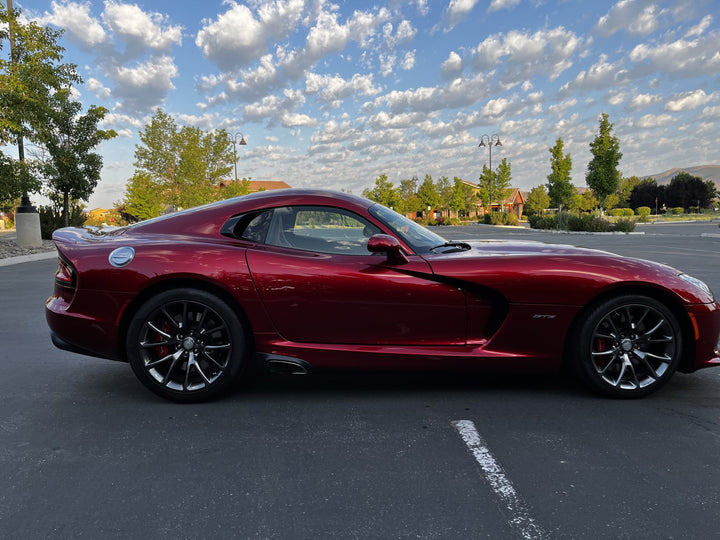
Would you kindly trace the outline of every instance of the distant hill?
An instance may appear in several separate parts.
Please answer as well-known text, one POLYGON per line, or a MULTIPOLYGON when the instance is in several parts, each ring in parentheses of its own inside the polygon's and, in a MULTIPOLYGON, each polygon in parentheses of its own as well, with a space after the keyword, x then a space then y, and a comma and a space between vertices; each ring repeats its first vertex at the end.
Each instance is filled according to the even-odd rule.
POLYGON ((658 185, 664 185, 669 184, 673 177, 684 171, 693 176, 700 177, 705 181, 712 180, 720 189, 720 165, 704 165, 685 168, 674 168, 661 173, 650 175, 644 178, 651 178, 655 179, 658 185))

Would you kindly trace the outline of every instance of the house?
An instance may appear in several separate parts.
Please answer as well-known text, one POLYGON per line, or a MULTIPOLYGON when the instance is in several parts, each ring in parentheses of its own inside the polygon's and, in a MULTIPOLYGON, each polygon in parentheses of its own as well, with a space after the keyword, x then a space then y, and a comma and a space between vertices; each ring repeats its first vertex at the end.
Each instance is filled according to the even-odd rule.
MULTIPOLYGON (((521 192, 519 188, 512 188, 510 193, 503 201, 494 200, 490 206, 490 208, 486 208, 484 202, 480 198, 476 204, 476 216, 482 216, 491 211, 498 212, 509 212, 515 214, 520 219, 522 215, 526 201, 526 195, 521 192)), ((474 188, 477 194, 478 189, 477 185, 464 181, 465 184, 474 188)))
MULTIPOLYGON (((275 190, 292 188, 285 181, 259 181, 249 180, 249 193, 254 193, 254 192, 275 190)), ((234 180, 226 180, 219 183, 220 188, 222 189, 235 182, 234 180)))

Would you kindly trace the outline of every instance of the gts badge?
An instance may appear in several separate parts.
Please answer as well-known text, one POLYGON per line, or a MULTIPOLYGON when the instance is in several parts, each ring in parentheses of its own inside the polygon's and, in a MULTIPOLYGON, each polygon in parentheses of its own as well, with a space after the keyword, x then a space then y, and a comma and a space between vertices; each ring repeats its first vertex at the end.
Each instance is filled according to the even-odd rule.
POLYGON ((555 319, 556 317, 556 315, 546 314, 536 314, 531 318, 536 319, 555 319))

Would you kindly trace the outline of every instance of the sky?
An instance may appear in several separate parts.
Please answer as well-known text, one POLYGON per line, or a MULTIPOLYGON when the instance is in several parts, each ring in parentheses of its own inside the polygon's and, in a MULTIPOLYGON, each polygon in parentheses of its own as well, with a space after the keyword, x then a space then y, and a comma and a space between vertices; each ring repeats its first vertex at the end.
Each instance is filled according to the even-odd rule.
POLYGON ((64 30, 65 61, 76 64, 84 81, 75 94, 85 107, 102 104, 109 111, 101 127, 114 129, 119 137, 98 147, 104 159, 102 179, 88 206, 108 208, 123 198, 127 181, 132 175, 137 137, 158 107, 173 116, 179 124, 244 135, 248 146, 238 146, 238 176, 287 182, 293 187, 331 188, 360 194, 383 173, 398 186, 402 179, 446 176, 476 182, 489 157, 487 149, 477 147, 483 135, 499 135, 503 146, 492 148, 493 169, 505 157, 511 162, 513 186, 526 190, 548 181, 550 149, 560 136, 573 160, 572 183, 584 187, 590 143, 597 133, 601 112, 608 113, 624 154, 619 167, 623 175, 648 176, 668 169, 720 163, 720 0, 558 0, 379 0, 375 2, 308 0, 195 1, 153 0, 130 2, 119 0, 14 0, 27 19, 64 30))

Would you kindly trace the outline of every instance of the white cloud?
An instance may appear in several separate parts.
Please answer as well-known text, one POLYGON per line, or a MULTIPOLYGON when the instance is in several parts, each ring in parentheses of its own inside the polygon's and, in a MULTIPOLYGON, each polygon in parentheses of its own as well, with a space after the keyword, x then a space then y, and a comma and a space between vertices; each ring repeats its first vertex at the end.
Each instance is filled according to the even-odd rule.
POLYGON ((158 13, 146 13, 138 5, 119 3, 110 0, 105 2, 105 9, 102 16, 103 20, 108 26, 112 32, 130 47, 142 46, 157 50, 167 50, 174 44, 182 44, 182 27, 177 25, 166 25, 168 17, 158 13))
POLYGON ((668 125, 674 121, 673 116, 665 114, 661 115, 657 115, 647 114, 638 119, 635 123, 635 126, 640 128, 647 129, 661 127, 668 125))
POLYGON ((441 71, 444 78, 454 78, 461 72, 463 68, 463 64, 462 59, 455 51, 451 51, 447 59, 443 63, 441 67, 441 71))
POLYGON ((38 23, 42 25, 51 24, 58 27, 65 28, 70 36, 89 47, 96 46, 107 41, 107 35, 104 29, 98 20, 90 15, 90 10, 91 6, 89 2, 83 3, 71 2, 67 1, 62 3, 55 0, 51 3, 52 10, 51 14, 46 11, 44 15, 38 19, 38 23))
POLYGON ((659 25, 658 18, 661 13, 654 4, 647 5, 646 0, 621 0, 613 6, 607 14, 600 18, 594 29, 602 36, 607 37, 624 30, 633 35, 647 35, 657 29, 659 25))
POLYGON ((654 104, 658 103, 662 100, 662 96, 647 94, 636 94, 631 100, 629 106, 630 110, 638 110, 654 104))
POLYGON ((410 70, 414 67, 415 63, 415 51, 407 51, 403 59, 400 64, 401 69, 406 70, 410 70))
POLYGON ((521 0, 492 0, 487 12, 491 12, 498 11, 504 9, 509 9, 519 4, 521 0))
POLYGON ((451 0, 445 12, 445 15, 447 19, 448 29, 451 29, 461 21, 472 11, 478 0, 451 0))
POLYGON ((602 54, 598 60, 589 70, 580 72, 573 81, 567 83, 561 87, 561 95, 571 91, 584 90, 589 91, 612 87, 626 83, 628 78, 628 72, 622 66, 622 62, 609 63, 607 55, 602 54))
POLYGON ((665 110, 673 112, 692 110, 704 105, 708 103, 713 97, 713 95, 708 95, 701 89, 688 92, 679 95, 674 99, 667 102, 665 106, 665 110))
POLYGON ((713 106, 711 107, 705 107, 702 112, 702 117, 705 118, 720 118, 720 106, 713 106))
POLYGON ((701 21, 698 25, 694 26, 686 33, 684 37, 688 38, 702 35, 707 29, 713 21, 713 17, 710 15, 706 15, 701 21))
POLYGON ((285 113, 282 118, 282 125, 285 127, 290 127, 313 126, 318 122, 316 120, 304 114, 294 113, 285 113))
POLYGON ((91 77, 85 83, 89 90, 99 99, 105 99, 109 98, 111 94, 111 90, 103 85, 101 82, 96 79, 91 77))
POLYGON ((262 55, 266 48, 267 35, 263 26, 253 15, 247 6, 233 3, 228 11, 218 16, 215 22, 205 20, 203 28, 198 32, 195 43, 201 49, 205 57, 212 61, 222 69, 231 70, 245 65, 262 55), (243 31, 238 31, 241 27, 243 31))
POLYGON ((121 66, 108 73, 109 77, 118 84, 113 91, 113 95, 125 101, 119 107, 124 110, 140 112, 146 112, 157 106, 165 97, 170 89, 174 88, 172 80, 179 73, 171 57, 161 56, 149 60, 131 67, 121 66))
POLYGON ((391 54, 379 54, 380 70, 380 74, 384 77, 390 76, 393 72, 394 65, 396 60, 396 56, 391 54))
POLYGON ((571 58, 581 44, 581 39, 572 32, 562 27, 548 30, 543 30, 530 34, 514 30, 505 35, 501 34, 488 37, 473 50, 473 66, 478 71, 486 71, 497 68, 504 68, 504 72, 501 76, 501 82, 506 85, 519 84, 538 75, 546 76, 553 80, 566 70, 572 66, 571 58))
POLYGON ((310 95, 317 95, 318 100, 328 103, 332 103, 334 107, 338 107, 341 102, 354 94, 361 96, 371 96, 376 95, 381 91, 380 88, 374 85, 372 74, 366 75, 354 74, 350 80, 346 80, 339 76, 321 75, 314 73, 308 73, 306 80, 306 85, 305 92, 310 95))
POLYGON ((415 36, 417 31, 408 20, 402 20, 398 26, 397 31, 393 35, 393 26, 391 22, 388 22, 383 25, 383 37, 386 44, 391 50, 398 45, 411 41, 415 36))
POLYGON ((634 62, 640 63, 657 70, 679 75, 695 76, 699 74, 720 73, 720 56, 717 45, 720 36, 716 33, 711 33, 690 41, 683 39, 672 42, 659 44, 655 46, 644 44, 639 44, 631 51, 629 58, 634 62))

